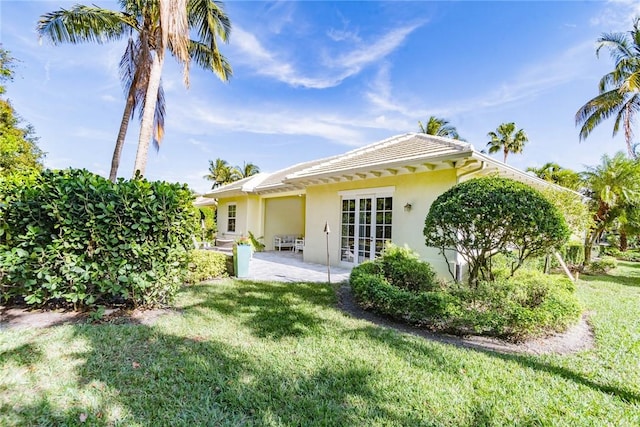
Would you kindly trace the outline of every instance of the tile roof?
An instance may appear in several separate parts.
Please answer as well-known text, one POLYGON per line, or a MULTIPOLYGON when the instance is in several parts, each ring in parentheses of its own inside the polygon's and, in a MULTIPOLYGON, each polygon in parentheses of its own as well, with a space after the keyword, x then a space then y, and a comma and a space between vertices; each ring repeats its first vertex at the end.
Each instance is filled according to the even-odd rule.
POLYGON ((255 187, 257 185, 264 180, 269 177, 269 174, 263 173, 258 173, 258 174, 250 176, 234 182, 215 188, 208 192, 203 195, 203 197, 215 197, 221 194, 240 193, 250 191, 252 191, 255 187))
POLYGON ((473 147, 467 143, 430 135, 410 133, 390 138, 364 147, 353 150, 342 155, 331 158, 312 166, 287 175, 285 181, 315 176, 349 171, 356 169, 362 170, 368 168, 382 167, 397 164, 407 163, 445 157, 451 155, 473 152, 473 147))

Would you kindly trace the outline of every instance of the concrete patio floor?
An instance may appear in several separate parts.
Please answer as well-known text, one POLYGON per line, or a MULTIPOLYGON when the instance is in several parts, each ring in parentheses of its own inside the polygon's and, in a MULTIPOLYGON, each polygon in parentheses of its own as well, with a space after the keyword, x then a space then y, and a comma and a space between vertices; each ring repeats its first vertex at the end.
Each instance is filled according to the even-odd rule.
MULTIPOLYGON (((326 265, 307 263, 303 262, 302 257, 302 253, 295 253, 291 251, 269 251, 267 252, 257 252, 253 254, 253 257, 249 265, 249 280, 271 281, 284 282, 327 282, 327 269, 326 265)), ((331 283, 347 282, 350 273, 350 269, 331 266, 331 283)))

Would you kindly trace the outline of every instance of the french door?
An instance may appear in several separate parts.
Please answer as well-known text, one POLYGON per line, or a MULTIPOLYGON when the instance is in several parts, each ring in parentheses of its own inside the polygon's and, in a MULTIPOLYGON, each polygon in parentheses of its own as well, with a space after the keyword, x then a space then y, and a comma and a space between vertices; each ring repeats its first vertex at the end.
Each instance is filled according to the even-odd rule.
POLYGON ((359 264, 367 260, 374 259, 383 249, 386 241, 392 239, 392 197, 362 196, 355 197, 343 197, 342 201, 341 224, 341 261, 353 264, 359 264))

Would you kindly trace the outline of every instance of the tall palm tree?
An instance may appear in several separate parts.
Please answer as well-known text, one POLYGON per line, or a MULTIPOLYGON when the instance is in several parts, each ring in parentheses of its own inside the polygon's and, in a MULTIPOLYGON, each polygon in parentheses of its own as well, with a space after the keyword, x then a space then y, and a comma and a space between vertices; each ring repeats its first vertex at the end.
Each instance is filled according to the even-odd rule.
POLYGON ((633 148, 633 123, 635 115, 640 109, 640 17, 635 17, 633 24, 633 29, 627 33, 610 33, 602 35, 598 40, 596 52, 598 56, 602 48, 606 47, 615 63, 614 70, 603 76, 599 83, 599 94, 580 108, 575 117, 576 125, 582 125, 579 136, 581 141, 586 139, 597 126, 610 117, 615 117, 613 132, 613 136, 617 135, 621 125, 623 129, 629 157, 636 158, 637 154, 633 148))
MULTIPOLYGON (((145 123, 145 132, 152 131, 148 133, 147 148, 153 134, 154 143, 158 148, 163 134, 165 105, 161 83, 150 91, 147 90, 151 81, 153 66, 159 46, 163 45, 185 65, 188 61, 184 54, 184 43, 169 37, 171 33, 186 35, 183 29, 175 30, 177 22, 171 22, 172 12, 186 11, 188 27, 199 37, 195 40, 186 40, 188 57, 203 69, 212 71, 224 82, 231 76, 231 67, 218 50, 217 37, 226 42, 230 31, 230 21, 223 11, 221 3, 212 0, 120 0, 121 11, 114 11, 93 6, 76 5, 69 9, 62 9, 42 15, 37 27, 38 34, 55 43, 76 43, 94 42, 100 44, 115 40, 128 39, 127 47, 120 63, 120 75, 126 95, 126 103, 113 157, 110 178, 115 181, 129 121, 137 109, 141 111, 141 118, 144 122, 145 107, 152 112, 145 123), (167 30, 162 32, 161 11, 169 16, 163 21, 167 30), (147 100, 147 91, 150 95, 151 101, 147 100), (187 3, 172 3, 176 1, 187 3)), ((153 82, 160 78, 156 68, 153 82)))
POLYGON ((208 180, 213 181, 212 189, 229 183, 233 182, 233 178, 232 169, 228 162, 218 157, 215 161, 209 161, 209 173, 203 177, 208 180))
POLYGON ((577 190, 581 187, 582 180, 579 174, 573 170, 564 168, 553 162, 548 162, 539 168, 529 167, 525 170, 528 172, 533 172, 537 177, 547 181, 555 183, 561 186, 575 190, 577 190))
POLYGON ((438 136, 459 140, 461 139, 455 127, 449 124, 450 122, 447 120, 442 118, 438 118, 434 116, 430 116, 425 127, 421 121, 418 122, 421 133, 438 136))
POLYGON ((250 162, 244 162, 242 167, 236 166, 234 169, 235 174, 238 176, 238 179, 243 179, 255 175, 260 172, 260 168, 256 165, 250 162))
POLYGON ((209 161, 209 173, 203 178, 214 182, 211 188, 216 188, 254 175, 260 172, 260 168, 256 164, 244 162, 242 167, 239 166, 231 167, 228 162, 218 157, 215 161, 209 161))
POLYGON ((523 129, 517 130, 514 122, 500 124, 495 131, 488 132, 488 136, 492 139, 487 143, 488 151, 491 154, 502 151, 504 156, 503 161, 505 164, 509 153, 513 153, 515 154, 522 153, 525 143, 528 142, 528 138, 523 129))
POLYGON ((594 214, 594 225, 585 239, 585 263, 590 262, 592 246, 602 234, 604 230, 618 218, 623 215, 628 208, 640 206, 640 161, 628 158, 620 151, 613 157, 603 156, 600 165, 588 168, 583 174, 588 187, 587 194, 592 202, 594 214))

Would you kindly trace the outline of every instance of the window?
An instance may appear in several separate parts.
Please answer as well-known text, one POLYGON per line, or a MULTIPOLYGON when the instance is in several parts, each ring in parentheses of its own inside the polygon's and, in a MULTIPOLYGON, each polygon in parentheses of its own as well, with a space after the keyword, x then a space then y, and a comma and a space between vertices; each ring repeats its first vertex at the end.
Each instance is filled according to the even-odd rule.
POLYGON ((235 232, 236 230, 236 205, 234 204, 230 204, 229 206, 228 204, 227 226, 227 232, 235 232))

